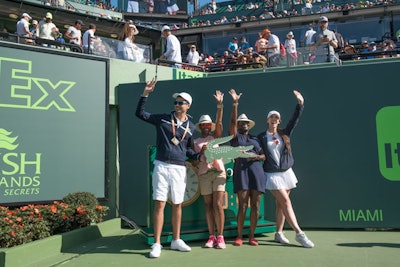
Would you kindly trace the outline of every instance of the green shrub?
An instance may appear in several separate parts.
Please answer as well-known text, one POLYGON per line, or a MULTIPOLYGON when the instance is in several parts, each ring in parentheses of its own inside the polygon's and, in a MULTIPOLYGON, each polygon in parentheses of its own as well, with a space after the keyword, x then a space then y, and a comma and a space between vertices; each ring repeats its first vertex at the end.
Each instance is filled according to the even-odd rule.
POLYGON ((66 199, 62 202, 55 201, 51 204, 41 205, 43 204, 34 205, 32 204, 16 208, 4 207, 0 206, 0 247, 3 248, 11 247, 38 240, 57 234, 88 226, 92 223, 99 223, 107 213, 108 207, 99 205, 98 201, 93 194, 85 192, 71 193, 63 199, 66 199))

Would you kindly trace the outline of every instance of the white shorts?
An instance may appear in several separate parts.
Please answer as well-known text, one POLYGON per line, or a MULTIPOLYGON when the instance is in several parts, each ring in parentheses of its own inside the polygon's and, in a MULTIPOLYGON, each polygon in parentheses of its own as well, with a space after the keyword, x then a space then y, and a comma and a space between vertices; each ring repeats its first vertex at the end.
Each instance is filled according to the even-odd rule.
POLYGON ((187 177, 186 175, 187 171, 186 166, 171 164, 155 160, 154 163, 154 168, 152 177, 153 195, 153 200, 166 201, 170 198, 173 204, 178 204, 183 203, 186 186, 187 177))

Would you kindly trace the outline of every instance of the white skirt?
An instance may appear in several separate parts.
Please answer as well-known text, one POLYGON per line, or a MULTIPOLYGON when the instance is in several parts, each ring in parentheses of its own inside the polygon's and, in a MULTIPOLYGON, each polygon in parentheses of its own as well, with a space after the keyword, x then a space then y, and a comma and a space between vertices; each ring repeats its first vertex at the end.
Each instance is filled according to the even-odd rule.
POLYGON ((292 169, 293 168, 291 168, 284 172, 281 172, 265 173, 266 177, 266 189, 269 190, 289 190, 295 188, 298 181, 296 176, 292 169))

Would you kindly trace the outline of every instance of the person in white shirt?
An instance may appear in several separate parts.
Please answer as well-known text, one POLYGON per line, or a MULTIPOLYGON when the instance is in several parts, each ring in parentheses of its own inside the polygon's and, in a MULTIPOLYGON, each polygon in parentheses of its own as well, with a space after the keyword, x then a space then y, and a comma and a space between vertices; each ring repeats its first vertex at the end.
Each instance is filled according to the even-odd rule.
POLYGON ((271 67, 279 66, 280 62, 280 42, 279 38, 275 35, 271 33, 270 29, 265 29, 262 33, 262 37, 268 41, 266 48, 268 59, 268 65, 271 67))
POLYGON ((18 36, 25 37, 32 37, 32 33, 29 30, 29 21, 32 19, 30 15, 26 13, 23 13, 20 20, 18 21, 16 25, 17 31, 18 36))
POLYGON ((162 32, 162 36, 167 39, 166 45, 166 49, 165 54, 161 55, 160 59, 167 59, 168 61, 181 62, 182 62, 181 50, 181 46, 180 42, 176 36, 172 34, 169 26, 165 25, 164 27, 163 25, 161 32, 162 32))
POLYGON ((65 34, 65 38, 66 37, 71 41, 69 41, 71 44, 82 45, 82 36, 81 29, 84 24, 82 21, 83 20, 76 20, 75 24, 74 26, 70 26, 65 34))
POLYGON ((187 60, 189 64, 198 65, 198 64, 200 57, 195 45, 191 45, 191 48, 187 56, 187 60))
POLYGON ((284 46, 286 50, 287 58, 288 62, 288 66, 295 66, 297 62, 297 57, 296 42, 294 38, 294 35, 292 31, 291 31, 287 34, 286 38, 287 38, 285 41, 284 46))
POLYGON ((143 49, 142 49, 135 44, 135 36, 139 34, 139 31, 134 24, 129 22, 125 24, 123 31, 120 33, 118 47, 118 51, 119 57, 124 59, 127 60, 137 62, 144 62, 143 51, 143 49))
POLYGON ((96 26, 95 24, 91 24, 90 23, 89 28, 83 35, 82 40, 82 46, 84 50, 85 53, 93 53, 95 43, 101 43, 101 40, 96 38, 96 36, 94 35, 96 31, 96 26))
POLYGON ((45 20, 41 20, 39 24, 39 37, 43 39, 54 40, 55 40, 55 37, 58 36, 58 30, 56 26, 52 21, 53 17, 51 13, 49 12, 47 12, 45 18, 45 20))

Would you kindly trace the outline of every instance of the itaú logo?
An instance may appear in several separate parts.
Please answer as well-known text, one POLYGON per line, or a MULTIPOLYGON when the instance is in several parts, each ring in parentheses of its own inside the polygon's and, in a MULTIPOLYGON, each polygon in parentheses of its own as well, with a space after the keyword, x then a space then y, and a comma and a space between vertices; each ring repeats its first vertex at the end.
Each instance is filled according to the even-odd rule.
POLYGON ((382 176, 391 181, 400 181, 400 125, 399 121, 400 115, 400 106, 389 106, 383 108, 379 110, 376 116, 377 141, 378 145, 379 167, 382 176))
POLYGON ((7 129, 0 128, 0 195, 7 196, 39 194, 41 167, 41 153, 26 153, 16 152, 17 148, 19 150, 18 136, 13 135, 12 132, 5 130, 7 129))
POLYGON ((54 83, 50 80, 44 78, 32 77, 32 61, 22 60, 17 59, 0 57, 0 78, 1 82, 0 93, 0 107, 28 109, 47 110, 54 108, 60 111, 71 112, 75 112, 74 108, 68 101, 66 95, 76 83, 74 82, 61 80, 54 83))

